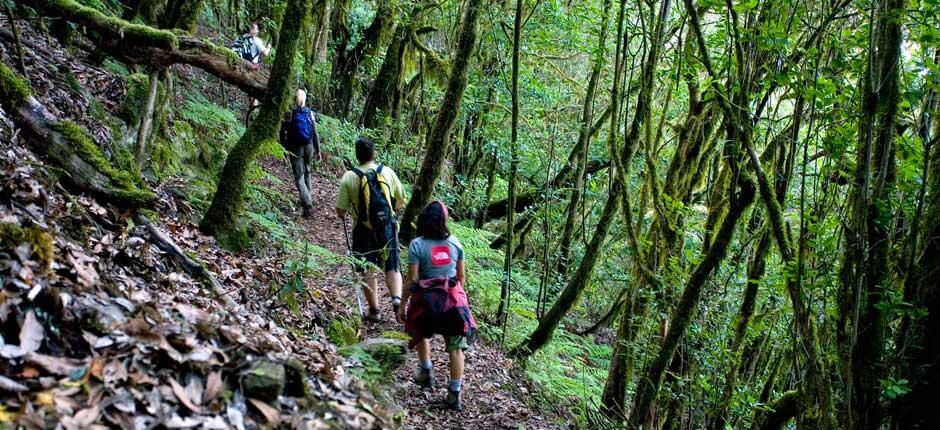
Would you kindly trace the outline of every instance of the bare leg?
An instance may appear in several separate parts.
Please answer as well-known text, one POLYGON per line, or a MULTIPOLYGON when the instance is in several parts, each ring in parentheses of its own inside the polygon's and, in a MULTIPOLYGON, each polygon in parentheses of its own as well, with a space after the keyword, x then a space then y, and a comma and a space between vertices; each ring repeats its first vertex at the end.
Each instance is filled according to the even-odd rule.
POLYGON ((385 277, 386 285, 388 289, 391 296, 396 297, 401 297, 402 289, 402 277, 400 272, 396 271, 389 271, 385 273, 385 277))
POLYGON ((418 355, 418 359, 421 361, 430 359, 430 350, 429 339, 423 339, 417 342, 416 349, 418 355))
POLYGON ((457 380, 462 379, 464 371, 464 365, 465 359, 463 350, 457 349, 449 352, 450 361, 449 365, 450 371, 450 378, 453 380, 457 380))
POLYGON ((366 284, 365 293, 370 308, 378 308, 377 286, 375 277, 373 269, 366 269, 363 275, 363 280, 366 284))

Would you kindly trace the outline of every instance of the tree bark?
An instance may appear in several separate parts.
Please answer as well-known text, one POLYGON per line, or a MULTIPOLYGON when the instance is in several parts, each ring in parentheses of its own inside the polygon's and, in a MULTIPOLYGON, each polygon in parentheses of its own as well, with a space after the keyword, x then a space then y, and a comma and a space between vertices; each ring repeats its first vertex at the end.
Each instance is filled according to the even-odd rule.
POLYGON ((410 199, 403 215, 401 225, 401 235, 406 244, 413 236, 412 222, 420 211, 429 203, 437 181, 442 171, 445 157, 449 153, 450 139, 450 132, 456 120, 463 94, 467 84, 467 75, 472 53, 476 44, 478 29, 478 18, 485 4, 484 0, 468 0, 457 44, 449 80, 437 118, 427 142, 427 151, 410 199))
POLYGON ((850 197, 851 207, 850 221, 846 227, 846 249, 840 274, 844 318, 843 350, 845 354, 847 429, 878 430, 882 424, 881 381, 885 377, 884 348, 888 327, 885 313, 881 306, 886 297, 887 289, 885 283, 889 271, 888 256, 892 247, 888 222, 893 216, 890 203, 895 181, 894 141, 896 137, 902 33, 905 5, 904 0, 882 0, 873 4, 873 20, 870 26, 875 49, 868 52, 868 66, 864 80, 862 100, 862 117, 859 123, 859 140, 857 144, 857 168, 850 197))
MULTIPOLYGON (((363 32, 361 40, 353 47, 347 47, 349 36, 336 45, 336 55, 334 59, 331 76, 331 81, 333 88, 333 114, 345 119, 348 115, 353 96, 356 74, 363 60, 368 56, 374 55, 379 43, 395 22, 395 7, 390 0, 382 0, 372 22, 363 32)), ((341 27, 345 29, 345 24, 341 27)))
POLYGON ((310 11, 310 0, 288 0, 281 28, 277 51, 271 75, 269 95, 264 98, 257 118, 229 153, 217 183, 217 189, 210 206, 200 223, 200 230, 207 234, 226 237, 238 231, 237 222, 242 209, 248 172, 253 164, 259 148, 264 141, 276 139, 282 113, 286 111, 290 100, 289 95, 295 74, 294 65, 294 57, 301 49, 300 37, 308 23, 310 11))

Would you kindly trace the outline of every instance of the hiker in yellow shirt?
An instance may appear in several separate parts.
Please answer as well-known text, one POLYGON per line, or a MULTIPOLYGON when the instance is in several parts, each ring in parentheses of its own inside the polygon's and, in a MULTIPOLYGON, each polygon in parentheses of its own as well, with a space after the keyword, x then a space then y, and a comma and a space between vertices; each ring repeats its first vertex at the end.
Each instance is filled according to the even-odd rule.
POLYGON ((404 189, 394 170, 375 162, 375 144, 367 138, 361 136, 355 143, 356 157, 360 165, 345 173, 341 179, 335 213, 343 220, 347 213, 352 213, 355 222, 352 234, 352 255, 364 262, 356 268, 362 274, 367 287, 366 296, 369 306, 369 312, 365 319, 377 322, 379 311, 378 307, 377 284, 374 271, 367 263, 384 268, 386 285, 389 290, 393 307, 393 315, 397 313, 401 302, 402 280, 400 269, 400 254, 398 238, 398 224, 394 213, 403 209, 405 198, 404 189))

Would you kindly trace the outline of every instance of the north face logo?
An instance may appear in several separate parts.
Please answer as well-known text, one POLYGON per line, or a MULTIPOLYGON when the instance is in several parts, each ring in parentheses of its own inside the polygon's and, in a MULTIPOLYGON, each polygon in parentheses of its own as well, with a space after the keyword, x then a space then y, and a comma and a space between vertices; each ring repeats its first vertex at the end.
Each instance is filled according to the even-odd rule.
POLYGON ((431 252, 431 261, 432 265, 437 266, 446 265, 451 263, 450 247, 444 245, 440 245, 432 247, 431 252))

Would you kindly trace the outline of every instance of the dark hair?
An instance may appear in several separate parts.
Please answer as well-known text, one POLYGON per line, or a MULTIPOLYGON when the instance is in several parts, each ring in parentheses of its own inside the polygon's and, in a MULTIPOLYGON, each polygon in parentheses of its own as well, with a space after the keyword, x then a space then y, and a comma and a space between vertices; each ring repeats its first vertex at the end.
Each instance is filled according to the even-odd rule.
POLYGON ((375 156, 375 146, 372 141, 365 137, 359 137, 355 143, 355 149, 356 157, 359 163, 362 164, 373 160, 375 156))
POLYGON ((416 230, 416 235, 429 239, 436 240, 442 240, 446 239, 451 235, 447 226, 447 217, 446 210, 441 202, 435 201, 426 206, 419 215, 417 219, 416 230))

